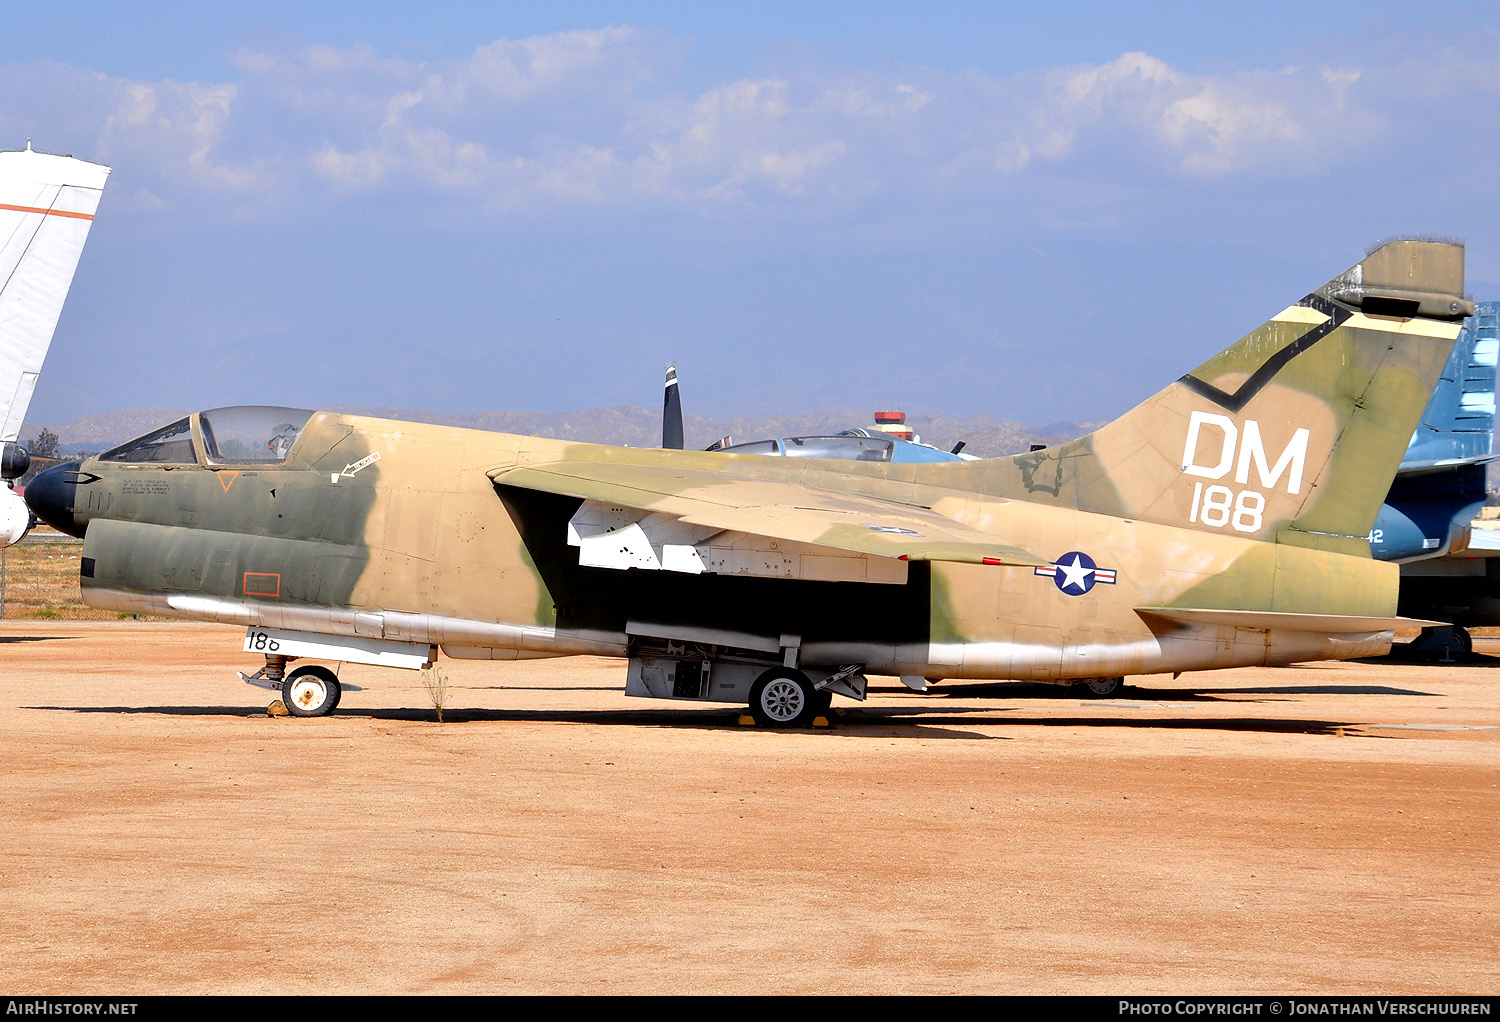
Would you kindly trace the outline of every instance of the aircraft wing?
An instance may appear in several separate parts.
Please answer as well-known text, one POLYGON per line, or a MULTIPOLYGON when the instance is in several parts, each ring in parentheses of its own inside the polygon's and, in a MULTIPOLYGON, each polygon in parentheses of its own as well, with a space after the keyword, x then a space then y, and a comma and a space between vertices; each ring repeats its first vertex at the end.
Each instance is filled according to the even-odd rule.
POLYGON ((1038 566, 1050 563, 1026 550, 922 507, 790 483, 756 479, 700 469, 619 465, 600 462, 561 462, 540 466, 519 466, 493 470, 488 474, 496 484, 554 493, 669 516, 684 526, 746 534, 853 553, 913 561, 946 561, 963 563, 1038 566))

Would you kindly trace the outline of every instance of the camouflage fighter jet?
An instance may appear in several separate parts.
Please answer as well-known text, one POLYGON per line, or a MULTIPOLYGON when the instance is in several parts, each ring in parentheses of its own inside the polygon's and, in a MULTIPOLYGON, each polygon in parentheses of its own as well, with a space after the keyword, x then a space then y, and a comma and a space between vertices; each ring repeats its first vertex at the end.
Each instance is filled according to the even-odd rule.
POLYGON ((1016 679, 1114 689, 1123 676, 1363 656, 1388 650, 1397 619, 1398 566, 1372 559, 1367 536, 1465 317, 1462 246, 1428 241, 1390 242, 1105 428, 1065 445, 1014 457, 935 465, 773 458, 728 453, 627 449, 286 408, 220 408, 192 415, 93 458, 45 472, 26 491, 37 515, 85 540, 80 574, 84 599, 98 608, 245 624, 245 652, 265 656, 251 682, 279 690, 294 715, 323 715, 337 705, 341 686, 327 666, 288 667, 298 658, 422 667, 438 656, 503 659, 585 654, 627 657, 626 694, 745 704, 763 724, 803 726, 837 694, 863 698, 866 672, 900 675, 914 689, 933 679, 1016 679))
POLYGON ((20 541, 33 524, 31 513, 11 486, 30 469, 30 455, 16 442, 110 169, 78 159, 35 152, 28 143, 26 150, 0 153, 0 421, 0 514, 0 547, 20 541))

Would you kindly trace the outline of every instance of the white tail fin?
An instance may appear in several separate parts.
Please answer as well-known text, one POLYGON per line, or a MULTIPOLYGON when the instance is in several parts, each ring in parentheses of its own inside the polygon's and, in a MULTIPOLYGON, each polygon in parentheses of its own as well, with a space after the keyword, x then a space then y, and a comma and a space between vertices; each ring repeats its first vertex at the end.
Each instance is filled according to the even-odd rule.
POLYGON ((28 144, 26 151, 0 153, 0 418, 0 442, 16 441, 104 187, 110 168, 76 159, 33 152, 28 144))

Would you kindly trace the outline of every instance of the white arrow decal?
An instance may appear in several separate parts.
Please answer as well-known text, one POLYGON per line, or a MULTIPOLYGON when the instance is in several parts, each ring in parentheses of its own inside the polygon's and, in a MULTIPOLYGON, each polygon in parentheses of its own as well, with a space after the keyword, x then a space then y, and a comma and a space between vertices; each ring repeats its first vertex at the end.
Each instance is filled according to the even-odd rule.
POLYGON ((340 475, 346 478, 351 478, 363 469, 381 459, 381 454, 376 451, 357 461, 346 465, 340 475))

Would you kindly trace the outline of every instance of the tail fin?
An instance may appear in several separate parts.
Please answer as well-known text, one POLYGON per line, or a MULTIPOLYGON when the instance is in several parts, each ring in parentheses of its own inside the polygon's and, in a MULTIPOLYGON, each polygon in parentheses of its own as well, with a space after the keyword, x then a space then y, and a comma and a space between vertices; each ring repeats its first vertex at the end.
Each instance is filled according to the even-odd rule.
POLYGON ((1486 499, 1487 465, 1492 456, 1497 355, 1500 351, 1500 302, 1477 304, 1474 315, 1466 320, 1370 534, 1371 553, 1376 559, 1406 562, 1446 556, 1464 534, 1486 499))
POLYGON ((677 377, 675 366, 668 364, 666 372, 662 434, 662 448, 682 450, 684 446, 684 437, 683 418, 677 377))
POLYGON ((971 463, 941 480, 997 496, 1013 496, 1139 520, 1368 556, 1367 536, 1471 304, 1463 297, 1463 246, 1439 242, 1397 241, 1376 248, 1366 258, 1116 421, 1077 441, 1012 458, 971 463))
POLYGON ((33 152, 29 145, 25 151, 0 153, 0 442, 16 441, 110 169, 77 159, 33 152))
POLYGON ((1487 459, 1491 455, 1495 412, 1496 363, 1500 350, 1500 302, 1478 303, 1473 314, 1463 325, 1446 366, 1402 462, 1401 472, 1419 471, 1443 465, 1487 459))

